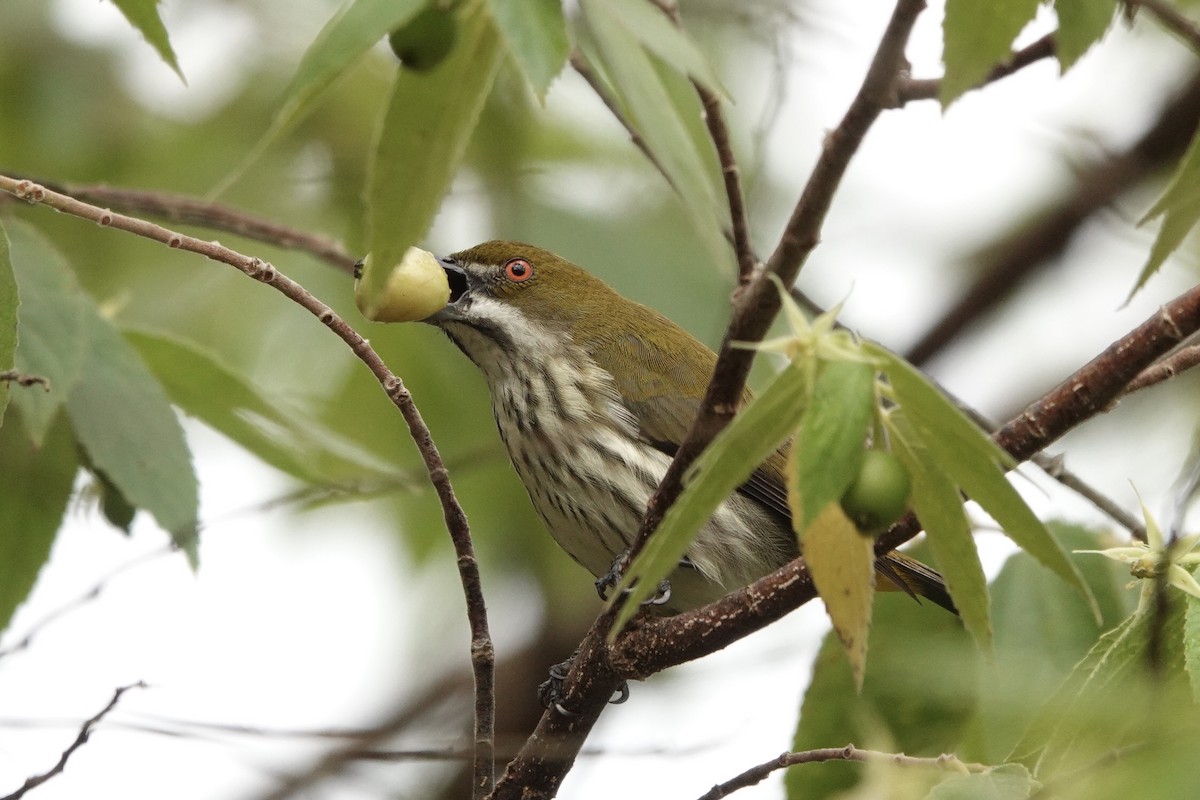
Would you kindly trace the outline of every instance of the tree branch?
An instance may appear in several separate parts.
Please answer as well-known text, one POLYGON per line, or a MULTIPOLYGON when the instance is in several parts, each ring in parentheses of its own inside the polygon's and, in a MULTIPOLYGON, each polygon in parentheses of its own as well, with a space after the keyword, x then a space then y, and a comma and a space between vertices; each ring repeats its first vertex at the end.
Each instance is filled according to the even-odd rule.
POLYGON ((93 729, 107 714, 113 710, 125 692, 135 688, 146 688, 146 683, 139 682, 117 688, 107 705, 84 723, 75 739, 61 755, 57 763, 48 771, 28 778, 20 788, 0 799, 1 800, 20 800, 28 791, 41 785, 64 771, 68 761, 73 754, 88 741, 93 729))
POLYGON ((1033 221, 1019 226, 1001 240, 981 250, 972 259, 978 266, 976 278, 949 310, 904 354, 907 359, 917 365, 928 362, 972 324, 984 318, 1036 271, 1061 253, 1083 223, 1126 191, 1183 154, 1200 124, 1200 72, 1196 72, 1178 95, 1163 108, 1154 124, 1129 149, 1086 166, 1078 171, 1075 185, 1068 194, 1030 217, 1033 221))
POLYGON ((481 797, 492 784, 494 737, 494 649, 488 629, 485 601, 466 516, 456 498, 447 471, 428 428, 401 379, 393 374, 365 339, 328 306, 266 261, 242 254, 217 244, 177 233, 147 221, 108 211, 28 181, 0 175, 0 188, 18 198, 94 222, 103 227, 112 227, 231 265, 252 278, 270 286, 314 315, 349 346, 352 352, 365 363, 404 418, 442 506, 444 519, 457 555, 457 565, 464 592, 472 637, 470 651, 476 690, 475 729, 476 761, 476 787, 481 797))
POLYGON ((795 752, 786 752, 775 758, 751 768, 732 779, 716 786, 698 800, 720 800, 741 789, 755 785, 769 776, 772 772, 798 765, 831 761, 843 761, 864 762, 873 761, 888 762, 899 766, 929 768, 958 773, 980 773, 990 768, 984 764, 964 762, 952 754, 946 754, 936 757, 918 757, 857 748, 852 743, 840 748, 826 748, 795 752))
MULTIPOLYGON (((994 68, 975 89, 979 89, 1011 75, 1032 64, 1055 55, 1056 49, 1053 32, 1044 36, 1027 46, 1009 56, 1008 60, 994 68)), ((903 74, 896 83, 896 107, 901 107, 912 101, 925 100, 937 100, 940 96, 942 78, 917 79, 903 74)))

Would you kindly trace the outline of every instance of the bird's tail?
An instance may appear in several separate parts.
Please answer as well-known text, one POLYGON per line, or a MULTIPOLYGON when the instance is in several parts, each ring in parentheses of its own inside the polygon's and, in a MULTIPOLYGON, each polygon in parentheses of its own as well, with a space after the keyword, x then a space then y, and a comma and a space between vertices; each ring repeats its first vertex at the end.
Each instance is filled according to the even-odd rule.
POLYGON ((896 551, 892 551, 876 560, 876 574, 884 579, 876 584, 879 591, 903 591, 915 598, 921 596, 957 615, 957 610, 948 592, 942 576, 934 569, 915 559, 896 551))

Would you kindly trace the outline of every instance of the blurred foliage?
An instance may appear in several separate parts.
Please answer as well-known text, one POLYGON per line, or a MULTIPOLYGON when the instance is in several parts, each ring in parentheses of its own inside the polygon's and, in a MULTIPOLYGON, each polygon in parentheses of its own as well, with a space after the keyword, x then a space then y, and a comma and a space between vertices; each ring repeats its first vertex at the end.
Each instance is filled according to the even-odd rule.
MULTIPOLYGON (((357 254, 420 242, 442 253, 495 237, 537 242, 602 275, 621 292, 661 310, 713 345, 723 332, 733 280, 718 168, 689 78, 734 95, 746 64, 803 16, 792 4, 685 3, 686 33, 661 23, 656 10, 636 0, 563 7, 547 0, 464 0, 449 9, 461 25, 455 47, 479 47, 485 70, 460 49, 422 76, 401 72, 381 40, 423 5, 357 0, 342 6, 273 1, 223 9, 242 18, 257 41, 212 44, 238 66, 218 102, 173 115, 141 97, 132 51, 152 48, 188 75, 189 55, 149 1, 118 4, 148 39, 101 44, 71 34, 57 3, 17 1, 0 10, 0 172, 49 182, 96 183, 208 196, 301 230, 326 233, 357 254), (576 72, 562 66, 572 45, 659 162, 674 192, 576 72), (407 150, 429 136, 440 137, 437 164, 423 164, 407 150)), ((2 197, 0 201, 0 370, 14 364, 53 378, 51 390, 4 384, 0 402, 0 630, 36 582, 82 468, 114 527, 128 530, 131 514, 148 512, 190 552, 197 521, 190 458, 169 404, 230 437, 294 483, 294 513, 319 504, 369 500, 380 521, 420 563, 448 552, 441 511, 401 419, 372 376, 315 320, 277 294, 222 266, 2 197)), ((1003 480, 990 449, 974 462, 936 434, 961 423, 925 383, 895 388, 928 427, 914 465, 928 456, 950 473, 932 507, 953 506, 974 591, 970 633, 994 644, 994 656, 982 656, 957 618, 897 595, 877 598, 861 692, 832 634, 820 652, 796 733, 796 748, 859 744, 929 756, 951 750, 999 769, 933 789, 937 796, 1027 796, 1034 784, 1016 758, 1057 797, 1184 797, 1198 779, 1196 708, 1185 674, 1200 650, 1175 594, 1158 618, 1135 612, 1116 566, 1062 552, 1104 546, 1097 532, 1052 524, 1049 537, 1003 480), (971 490, 1032 552, 1014 555, 985 593, 958 487, 971 490), (1158 663, 1146 657, 1150 630, 1166 638, 1158 663), (1061 577, 1091 589, 1098 615, 1061 577)), ((537 580, 550 624, 595 609, 588 575, 557 551, 537 520, 498 440, 483 379, 432 327, 362 323, 355 310, 350 278, 314 257, 222 233, 222 242, 276 264, 359 329, 408 387, 432 430, 470 521, 485 572, 537 580)), ((943 103, 949 105, 1003 59, 1040 3, 947 2, 943 103)), ((1152 213, 1167 219, 1143 279, 1180 245, 1198 217, 1196 145, 1152 213)), ((775 165, 754 160, 752 120, 735 124, 756 227, 785 215, 797 187, 779 185, 775 165)), ((1061 68, 1068 69, 1112 27, 1114 3, 1054 2, 1062 32, 1061 68)), ((837 763, 797 768, 788 779, 791 797, 827 797, 856 783, 862 769, 837 763)))

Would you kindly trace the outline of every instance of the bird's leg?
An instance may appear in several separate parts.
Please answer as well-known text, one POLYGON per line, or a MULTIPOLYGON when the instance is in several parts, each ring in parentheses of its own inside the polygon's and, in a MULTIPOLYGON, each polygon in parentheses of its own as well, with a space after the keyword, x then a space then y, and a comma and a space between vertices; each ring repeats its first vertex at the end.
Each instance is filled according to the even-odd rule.
MULTIPOLYGON (((610 591, 620 583, 629 561, 629 553, 626 549, 615 557, 606 573, 594 582, 599 596, 604 601, 608 601, 610 591)), ((663 579, 658 585, 655 595, 643 602, 642 605, 662 605, 668 602, 671 596, 671 585, 669 580, 663 579)), ((687 564, 685 559, 681 564, 687 564)))
MULTIPOLYGON (((540 684, 537 690, 537 698, 544 708, 552 708, 560 714, 566 717, 574 717, 579 715, 562 706, 563 690, 565 681, 575 658, 579 655, 577 649, 570 658, 551 667, 546 681, 540 684)), ((623 681, 608 702, 615 704, 623 703, 628 699, 630 692, 627 682, 623 681)))

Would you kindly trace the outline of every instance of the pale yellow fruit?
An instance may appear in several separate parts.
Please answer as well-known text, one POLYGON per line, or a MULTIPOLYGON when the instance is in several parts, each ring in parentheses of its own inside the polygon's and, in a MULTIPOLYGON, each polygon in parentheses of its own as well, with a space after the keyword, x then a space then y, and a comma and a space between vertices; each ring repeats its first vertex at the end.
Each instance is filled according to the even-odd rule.
MULTIPOLYGON (((410 246, 399 263, 393 267, 387 279, 383 292, 375 296, 368 296, 365 290, 365 281, 356 281, 355 296, 357 307, 367 319, 379 322, 405 322, 425 319, 446 306, 450 297, 450 289, 445 272, 436 257, 430 252, 410 246)), ((365 269, 371 269, 369 257, 365 269)))

